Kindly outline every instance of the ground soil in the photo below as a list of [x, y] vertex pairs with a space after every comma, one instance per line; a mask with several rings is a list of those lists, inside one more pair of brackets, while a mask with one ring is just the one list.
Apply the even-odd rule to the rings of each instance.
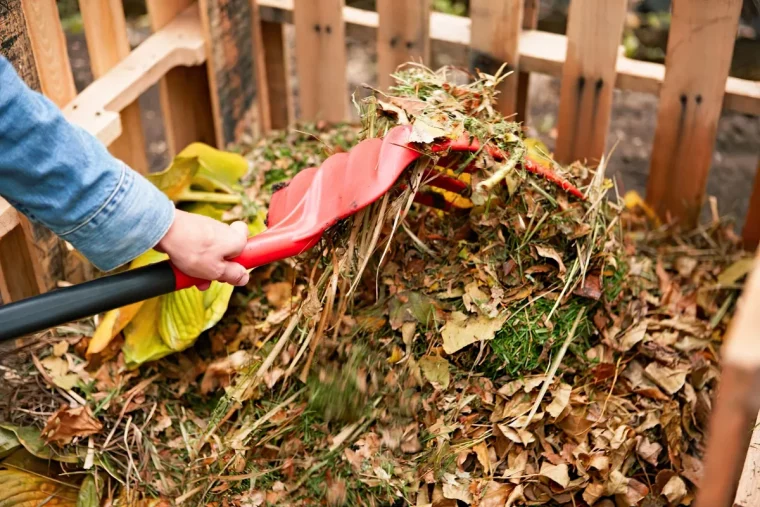
[[[733, 112], [724, 112], [719, 122], [718, 133], [708, 185], [708, 195], [716, 196], [721, 213], [734, 217], [740, 229], [743, 224], [758, 162], [758, 140], [760, 136], [760, 118]], [[637, 190], [644, 196], [656, 123], [658, 97], [636, 92], [615, 90], [613, 111], [607, 145], [608, 151], [615, 147], [608, 166], [608, 175], [616, 177], [620, 191]], [[540, 137], [552, 150], [555, 142], [560, 79], [535, 74], [531, 80], [529, 116], [527, 120], [531, 135]], [[374, 30], [349, 25], [347, 29], [349, 94], [358, 91], [363, 83], [376, 83], [376, 58]], [[157, 85], [140, 97], [149, 160], [153, 171], [165, 167], [169, 160], [165, 141]], [[83, 34], [68, 34], [69, 51], [77, 87], [81, 91], [92, 79]], [[433, 67], [444, 65], [467, 66], [467, 48], [436, 41], [433, 45]], [[150, 34], [144, 23], [133, 22], [130, 28], [130, 41], [134, 46]], [[287, 32], [291, 47], [293, 42], [293, 30], [290, 26]], [[297, 95], [298, 83], [293, 78], [294, 92]], [[291, 56], [291, 72], [294, 66]]]

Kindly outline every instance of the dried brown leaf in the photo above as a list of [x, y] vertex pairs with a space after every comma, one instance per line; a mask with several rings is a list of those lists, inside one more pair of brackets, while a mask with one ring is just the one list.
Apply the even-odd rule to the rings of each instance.
[[510, 495], [516, 487], [514, 485], [506, 483], [499, 483], [491, 480], [487, 485], [483, 495], [479, 503], [479, 507], [504, 507]]
[[656, 467], [658, 464], [658, 457], [663, 447], [657, 442], [650, 442], [646, 436], [640, 436], [637, 439], [636, 453], [645, 461]]
[[42, 436], [48, 442], [54, 442], [63, 445], [70, 444], [75, 437], [83, 437], [99, 433], [103, 428], [102, 424], [95, 418], [88, 406], [73, 408], [64, 405], [49, 418], [42, 432]]
[[552, 402], [547, 406], [546, 410], [550, 415], [556, 419], [569, 404], [572, 388], [570, 385], [562, 383], [556, 390], [552, 391]]
[[445, 390], [449, 387], [450, 379], [450, 371], [449, 373], [450, 363], [444, 358], [437, 355], [423, 356], [419, 361], [419, 366], [427, 380], [437, 389], [441, 389]]
[[672, 369], [655, 362], [651, 362], [644, 370], [646, 376], [650, 379], [667, 393], [672, 395], [679, 391], [684, 385], [688, 372], [688, 368], [682, 368]]
[[563, 488], [566, 488], [570, 482], [569, 472], [569, 468], [567, 464], [553, 465], [547, 462], [544, 462], [539, 473], [540, 476], [546, 477], [559, 485]]
[[563, 278], [566, 272], [566, 268], [559, 253], [552, 247], [539, 245], [535, 245], [537, 253], [541, 256], [547, 258], [554, 260], [558, 265], [560, 278]]
[[441, 331], [443, 342], [443, 348], [447, 354], [452, 354], [473, 343], [480, 341], [492, 340], [496, 332], [500, 329], [508, 315], [504, 315], [493, 319], [484, 316], [469, 318], [461, 312], [453, 312], [449, 320], [443, 327]]

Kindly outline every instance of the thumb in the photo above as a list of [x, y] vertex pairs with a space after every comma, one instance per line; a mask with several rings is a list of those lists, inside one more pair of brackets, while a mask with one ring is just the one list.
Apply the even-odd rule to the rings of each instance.
[[243, 286], [247, 284], [249, 280], [249, 273], [242, 265], [232, 262], [225, 262], [225, 269], [223, 274], [218, 280], [222, 282], [237, 286]]

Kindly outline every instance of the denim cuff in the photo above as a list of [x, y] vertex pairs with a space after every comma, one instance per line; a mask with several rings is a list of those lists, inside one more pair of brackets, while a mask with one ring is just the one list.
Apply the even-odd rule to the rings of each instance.
[[146, 179], [122, 163], [122, 170], [118, 185], [99, 209], [75, 228], [59, 235], [69, 242], [95, 265], [100, 271], [110, 271], [129, 262], [154, 247], [164, 236], [173, 222], [176, 208], [170, 199]]

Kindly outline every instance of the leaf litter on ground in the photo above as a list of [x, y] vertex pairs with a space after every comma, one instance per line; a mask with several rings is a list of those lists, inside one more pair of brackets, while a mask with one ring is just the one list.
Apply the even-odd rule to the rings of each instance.
[[[396, 86], [357, 102], [362, 125], [307, 125], [242, 143], [237, 150], [252, 167], [237, 187], [222, 177], [224, 191], [240, 195], [218, 211], [222, 219], [261, 223], [272, 192], [300, 171], [400, 124], [411, 124], [422, 157], [386, 197], [335, 227], [312, 252], [254, 270], [247, 288], [233, 292], [225, 315], [194, 342], [161, 353], [159, 360], [133, 361], [117, 313], [98, 327], [89, 320], [48, 333], [3, 359], [0, 453], [24, 451], [82, 482], [79, 497], [116, 505], [392, 505], [397, 506], [610, 505], [690, 505], [701, 480], [707, 421], [719, 375], [718, 352], [752, 255], [742, 250], [729, 222], [718, 218], [687, 232], [657, 222], [638, 195], [619, 197], [601, 167], [559, 166], [535, 140], [524, 139], [519, 126], [495, 113], [497, 76], [409, 65], [395, 74]], [[484, 151], [466, 154], [433, 152], [431, 143], [466, 133], [512, 154], [508, 169]], [[458, 197], [432, 189], [421, 175], [430, 167], [468, 180], [473, 191]], [[586, 199], [574, 198], [547, 179], [523, 168], [527, 158], [578, 186]], [[417, 191], [460, 205], [447, 213], [411, 203]], [[20, 465], [3, 461], [0, 473], [18, 473]], [[107, 337], [91, 348], [94, 328]]]

